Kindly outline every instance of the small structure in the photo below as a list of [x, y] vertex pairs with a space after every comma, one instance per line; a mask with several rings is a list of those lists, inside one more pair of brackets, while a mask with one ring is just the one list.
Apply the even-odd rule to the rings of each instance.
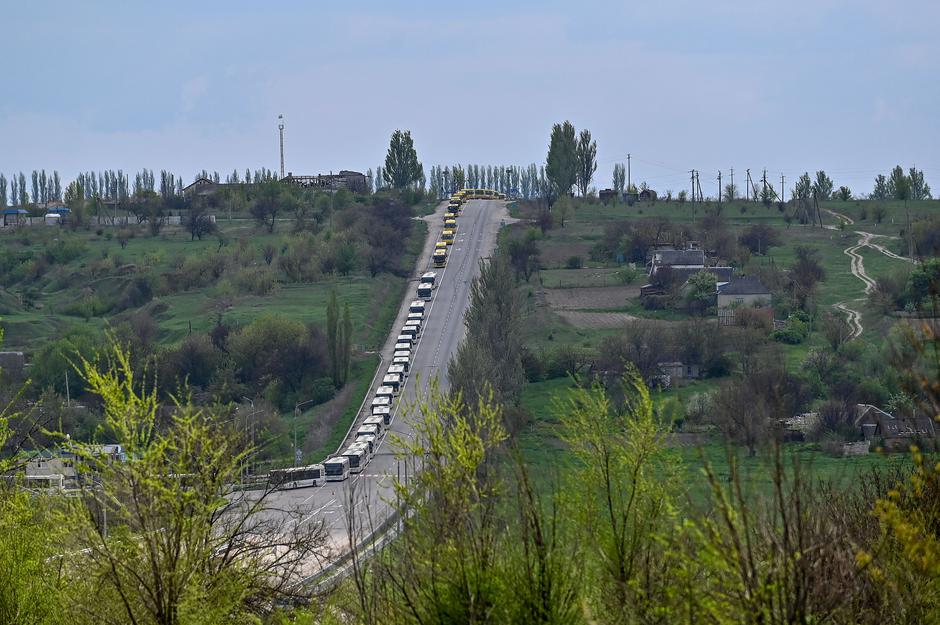
[[667, 376], [673, 380], [680, 379], [700, 379], [702, 376], [701, 367], [697, 364], [685, 364], [679, 361], [672, 361], [670, 362], [659, 362], [657, 366], [662, 375]]
[[13, 379], [21, 379], [25, 368], [25, 357], [23, 352], [17, 351], [5, 351], [0, 353], [0, 373]]
[[895, 416], [872, 405], [866, 404], [857, 404], [856, 409], [854, 423], [865, 440], [882, 439], [884, 443], [884, 448], [889, 451], [904, 451], [919, 440], [935, 438], [936, 434], [936, 427], [931, 417], [914, 415], [906, 416]]
[[617, 200], [618, 194], [616, 190], [607, 188], [609, 189], [603, 189], [598, 192], [598, 196], [600, 201], [605, 204], [611, 203]]
[[2, 224], [4, 227], [18, 225], [27, 224], [29, 212], [27, 210], [20, 208], [4, 208], [0, 213], [2, 216]]
[[691, 269], [695, 271], [704, 269], [705, 265], [705, 254], [704, 250], [698, 249], [697, 245], [694, 247], [690, 247], [684, 250], [666, 249], [658, 250], [653, 252], [650, 262], [649, 276], [654, 276], [661, 269], [668, 266], [674, 270], [679, 269]]
[[657, 194], [654, 190], [650, 189], [644, 189], [639, 192], [638, 197], [639, 201], [656, 202], [657, 198]]

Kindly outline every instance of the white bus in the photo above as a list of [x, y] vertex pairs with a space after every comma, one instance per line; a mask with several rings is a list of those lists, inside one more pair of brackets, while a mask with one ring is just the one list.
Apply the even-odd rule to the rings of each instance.
[[418, 328], [414, 326], [406, 326], [402, 328], [400, 336], [409, 336], [413, 341], [417, 341], [418, 332]]
[[376, 426], [377, 430], [376, 436], [381, 436], [385, 429], [386, 425], [384, 417], [380, 415], [374, 415], [364, 419], [363, 426], [370, 425]]
[[424, 314], [420, 312], [409, 312], [407, 316], [406, 321], [411, 321], [415, 320], [423, 323]]
[[396, 353], [400, 351], [406, 351], [410, 353], [412, 345], [410, 341], [408, 342], [396, 342], [394, 349]]
[[421, 322], [416, 320], [409, 320], [405, 322], [404, 328], [410, 328], [412, 327], [416, 329], [419, 335], [421, 332]]
[[313, 464], [308, 466], [279, 469], [272, 470], [269, 475], [269, 484], [276, 489], [290, 489], [311, 487], [318, 486], [324, 483], [326, 479], [324, 464]]
[[388, 375], [394, 374], [400, 376], [402, 379], [407, 376], [408, 367], [393, 360], [393, 364], [388, 367], [387, 374]]
[[433, 286], [436, 280], [436, 272], [430, 271], [423, 274], [420, 279], [420, 283], [429, 283]]
[[383, 385], [377, 388], [375, 394], [375, 399], [380, 399], [384, 397], [388, 398], [388, 405], [390, 405], [393, 398], [395, 394], [395, 391], [392, 387]]
[[340, 454], [348, 460], [349, 472], [355, 474], [361, 473], [368, 461], [368, 450], [365, 446], [353, 444]]
[[378, 417], [382, 418], [385, 424], [389, 425], [391, 421], [391, 410], [389, 406], [377, 406], [372, 409], [372, 414], [374, 417]]
[[343, 481], [347, 479], [350, 473], [350, 461], [344, 456], [340, 455], [326, 460], [324, 463], [324, 469], [326, 477], [326, 481], [330, 482], [335, 481]]
[[371, 403], [371, 409], [374, 415], [376, 408], [383, 407], [390, 408], [391, 404], [391, 398], [388, 396], [376, 396]]
[[421, 300], [415, 300], [411, 302], [409, 308], [409, 312], [412, 313], [421, 312], [419, 313], [424, 313], [425, 309], [425, 302]]
[[366, 435], [373, 436], [379, 436], [380, 432], [380, 426], [375, 424], [370, 423], [368, 424], [365, 423], [359, 427], [356, 432], [356, 436], [362, 436]]
[[402, 379], [399, 374], [395, 374], [389, 373], [384, 376], [382, 381], [383, 386], [391, 386], [397, 394], [400, 390]]
[[433, 290], [433, 283], [423, 282], [418, 285], [417, 290], [417, 294], [418, 298], [428, 301], [432, 298]]
[[396, 349], [393, 354], [393, 358], [405, 358], [410, 360], [411, 354], [411, 349], [406, 349], [398, 350]]
[[354, 445], [360, 445], [365, 447], [369, 453], [370, 457], [374, 455], [376, 450], [376, 437], [372, 435], [360, 435], [362, 436], [357, 436], [354, 442]]
[[409, 334], [399, 334], [396, 340], [396, 345], [401, 344], [405, 344], [409, 346], [409, 350], [412, 346], [414, 341], [414, 337]]

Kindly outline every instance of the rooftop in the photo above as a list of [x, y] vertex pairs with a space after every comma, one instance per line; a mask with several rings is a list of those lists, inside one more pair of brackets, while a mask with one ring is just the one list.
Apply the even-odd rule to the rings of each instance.
[[751, 295], [768, 294], [771, 292], [761, 282], [757, 277], [739, 277], [732, 280], [726, 284], [719, 286], [718, 291], [720, 295]]

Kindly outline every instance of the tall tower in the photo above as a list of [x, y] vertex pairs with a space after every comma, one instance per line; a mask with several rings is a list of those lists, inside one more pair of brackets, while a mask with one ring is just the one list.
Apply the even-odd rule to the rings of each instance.
[[278, 119], [278, 124], [280, 144], [280, 177], [283, 178], [285, 177], [284, 157], [284, 119], [282, 114], [279, 114]]

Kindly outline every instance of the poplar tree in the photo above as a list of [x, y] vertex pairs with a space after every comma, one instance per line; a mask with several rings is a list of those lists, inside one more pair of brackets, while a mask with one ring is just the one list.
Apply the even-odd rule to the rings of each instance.
[[392, 135], [385, 161], [385, 167], [383, 171], [385, 182], [397, 189], [407, 188], [420, 180], [423, 169], [417, 157], [410, 131], [396, 130]]
[[552, 199], [557, 196], [570, 193], [572, 187], [576, 182], [578, 174], [578, 144], [574, 127], [568, 120], [560, 124], [556, 123], [553, 127], [545, 167], [545, 175], [551, 183], [550, 195]]
[[625, 186], [625, 166], [621, 163], [615, 163], [613, 171], [613, 187], [617, 194], [618, 198], [622, 196]]
[[576, 178], [579, 189], [582, 196], [586, 195], [594, 174], [597, 168], [596, 155], [597, 150], [596, 141], [592, 141], [591, 132], [584, 128], [580, 133], [576, 150], [577, 160], [577, 173]]

